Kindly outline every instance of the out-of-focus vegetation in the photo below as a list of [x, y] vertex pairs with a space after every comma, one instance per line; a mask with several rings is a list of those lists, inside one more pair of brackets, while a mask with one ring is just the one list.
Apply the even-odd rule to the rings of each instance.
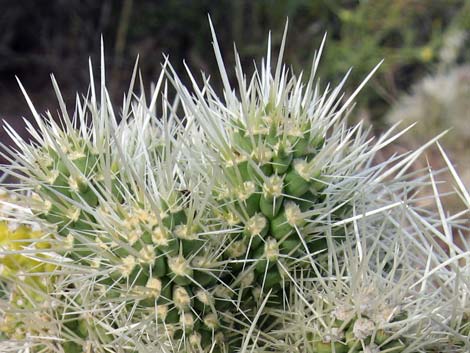
[[[450, 130], [440, 139], [442, 143], [459, 173], [465, 185], [470, 185], [470, 64], [441, 69], [437, 74], [430, 75], [419, 81], [413, 86], [411, 94], [403, 95], [384, 118], [389, 125], [401, 121], [408, 126], [416, 121], [416, 125], [403, 140], [412, 148], [417, 148], [427, 142], [431, 137], [436, 136], [446, 130]], [[428, 156], [432, 165], [436, 168], [446, 166], [437, 149], [431, 149]], [[448, 209], [462, 207], [461, 201], [458, 196], [446, 197], [446, 205]], [[454, 187], [452, 181], [452, 177], [450, 174], [445, 177], [446, 183], [440, 186], [440, 192], [452, 192]]]
[[[470, 28], [470, 0], [429, 1], [425, 0], [376, 0], [372, 1], [332, 0], [240, 0], [236, 1], [134, 0], [87, 0], [21, 1], [3, 0], [0, 22], [0, 116], [11, 122], [23, 115], [28, 115], [14, 77], [18, 75], [40, 109], [53, 106], [48, 97], [53, 96], [48, 73], [55, 72], [67, 100], [73, 100], [76, 90], [87, 92], [88, 68], [82, 64], [90, 55], [96, 63], [99, 52], [99, 34], [103, 35], [106, 48], [107, 70], [114, 99], [120, 99], [137, 55], [142, 56], [141, 71], [147, 84], [156, 77], [163, 59], [162, 53], [168, 54], [177, 71], [183, 74], [184, 67], [182, 57], [194, 71], [202, 70], [215, 80], [217, 76], [215, 63], [208, 40], [209, 30], [207, 15], [210, 14], [216, 28], [227, 65], [233, 65], [233, 42], [237, 43], [242, 62], [249, 65], [264, 53], [266, 46], [265, 36], [268, 29], [272, 30], [274, 46], [279, 45], [286, 19], [289, 18], [289, 38], [286, 59], [297, 72], [307, 67], [325, 32], [328, 32], [328, 42], [320, 69], [320, 76], [324, 84], [330, 81], [337, 81], [353, 66], [348, 87], [355, 87], [382, 58], [386, 59], [379, 72], [359, 97], [360, 115], [380, 123], [388, 108], [420, 78], [433, 72], [450, 58], [441, 56], [448, 37], [457, 32], [462, 34], [458, 49], [450, 59], [452, 65], [470, 60], [469, 32]], [[2, 141], [6, 138], [5, 132], [0, 132]]]

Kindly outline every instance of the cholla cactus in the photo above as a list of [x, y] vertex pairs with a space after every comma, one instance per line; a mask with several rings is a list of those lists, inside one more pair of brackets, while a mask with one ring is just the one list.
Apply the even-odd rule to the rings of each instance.
[[468, 38], [468, 33], [461, 29], [455, 28], [451, 28], [445, 34], [443, 40], [443, 44], [439, 51], [439, 66], [444, 68], [452, 66], [456, 64], [459, 55], [465, 43]]
[[[470, 92], [470, 66], [457, 66], [445, 72], [442, 72], [435, 75], [426, 77], [414, 86], [412, 94], [405, 96], [395, 104], [390, 112], [386, 117], [387, 121], [393, 124], [399, 121], [404, 121], [410, 123], [419, 122], [414, 130], [414, 135], [419, 139], [419, 143], [426, 141], [431, 137], [438, 134], [446, 129], [454, 129], [453, 133], [444, 138], [449, 147], [457, 151], [463, 149], [470, 140], [470, 133], [467, 128], [468, 121], [469, 117], [470, 105], [468, 101], [468, 96]], [[455, 138], [458, 134], [459, 138]]]
[[[30, 144], [8, 128], [17, 146], [9, 150], [12, 164], [2, 168], [20, 181], [15, 194], [53, 241], [47, 252], [54, 256], [34, 256], [34, 260], [55, 266], [43, 274], [54, 279], [45, 292], [47, 307], [40, 312], [42, 326], [20, 342], [28, 352], [210, 352], [285, 351], [292, 309], [300, 310], [305, 320], [309, 315], [296, 298], [301, 294], [304, 304], [330, 312], [341, 305], [357, 307], [356, 294], [375, 295], [394, 286], [385, 273], [376, 266], [377, 278], [369, 271], [361, 272], [362, 260], [353, 264], [345, 260], [338, 266], [364, 275], [360, 288], [354, 287], [354, 275], [343, 283], [340, 271], [332, 272], [330, 262], [354, 258], [355, 251], [345, 252], [340, 243], [356, 236], [355, 220], [362, 219], [378, 250], [386, 243], [377, 240], [381, 225], [368, 220], [383, 215], [403, 204], [409, 192], [424, 183], [421, 179], [408, 180], [407, 169], [425, 146], [409, 155], [398, 156], [378, 165], [372, 164], [375, 153], [402, 134], [393, 135], [396, 126], [374, 143], [361, 124], [349, 128], [345, 122], [357, 91], [342, 104], [341, 86], [323, 91], [314, 81], [321, 51], [315, 56], [311, 76], [305, 85], [282, 65], [282, 49], [273, 74], [269, 42], [266, 61], [248, 82], [237, 59], [238, 93], [231, 88], [214, 34], [214, 47], [224, 85], [224, 101], [218, 97], [206, 79], [202, 88], [194, 84], [192, 93], [184, 87], [167, 62], [148, 103], [143, 92], [133, 93], [136, 68], [118, 120], [106, 92], [103, 53], [99, 103], [92, 74], [90, 94], [77, 102], [74, 115], [70, 118], [54, 78], [63, 122], [59, 127], [49, 112], [42, 120], [22, 88], [39, 129], [27, 126], [36, 142]], [[404, 347], [403, 332], [388, 334], [388, 328], [402, 324], [411, 328], [419, 315], [410, 310], [411, 320], [392, 313], [381, 321], [357, 309], [342, 329], [351, 326], [352, 338], [321, 346], [326, 331], [316, 330], [301, 346], [312, 352], [356, 350], [382, 337], [379, 347]], [[395, 310], [396, 300], [380, 301], [373, 310]], [[177, 98], [171, 103], [165, 78], [176, 88]], [[398, 280], [397, 296], [403, 300], [405, 281]], [[326, 277], [336, 278], [340, 287], [331, 287]], [[178, 116], [180, 101], [185, 115]], [[329, 320], [327, 327], [333, 329], [335, 320]], [[371, 338], [368, 323], [374, 321]], [[418, 307], [419, 297], [409, 305]], [[388, 252], [379, 254], [387, 261]], [[420, 340], [421, 330], [413, 337]], [[19, 249], [25, 257], [28, 249]], [[395, 219], [397, 229], [401, 220]]]
[[[164, 96], [162, 123], [154, 115], [162, 77], [150, 103], [146, 105], [144, 95], [131, 103], [132, 92], [125, 101], [123, 115], [126, 119], [118, 127], [103, 85], [102, 104], [98, 106], [94, 90], [82, 105], [78, 100], [75, 118], [69, 119], [58, 90], [66, 130], [60, 130], [49, 114], [43, 122], [34, 110], [42, 136], [31, 130], [38, 142], [32, 146], [20, 140], [17, 141], [23, 152], [19, 154], [11, 171], [22, 173], [19, 177], [30, 196], [23, 201], [30, 203], [33, 214], [45, 220], [65, 245], [54, 250], [76, 263], [68, 261], [61, 265], [66, 276], [61, 283], [62, 300], [66, 306], [75, 307], [80, 314], [75, 320], [68, 319], [68, 327], [79, 327], [78, 337], [67, 337], [61, 347], [67, 353], [72, 352], [82, 346], [98, 351], [115, 346], [119, 335], [112, 336], [110, 332], [135, 325], [145, 326], [142, 317], [149, 319], [149, 308], [155, 309], [150, 317], [159, 327], [160, 332], [174, 330], [174, 337], [183, 337], [185, 344], [210, 346], [219, 324], [211, 294], [218, 282], [219, 272], [224, 271], [224, 266], [218, 264], [224, 237], [212, 228], [205, 211], [207, 201], [202, 196], [201, 182], [184, 171], [184, 163], [175, 159], [180, 152], [174, 141], [179, 123], [173, 115], [173, 109]], [[195, 300], [208, 309], [196, 313], [192, 305]], [[194, 325], [205, 325], [206, 331], [192, 335]], [[98, 321], [95, 316], [95, 311], [105, 310], [106, 314]], [[87, 128], [87, 113], [91, 116], [93, 127]], [[125, 324], [116, 325], [123, 316], [126, 320]], [[131, 342], [130, 347], [139, 345]], [[106, 333], [95, 334], [97, 330]]]
[[[388, 123], [393, 124], [399, 121], [403, 121], [407, 124], [417, 122], [410, 134], [404, 139], [410, 146], [417, 146], [444, 130], [450, 130], [448, 134], [443, 137], [442, 141], [453, 160], [456, 164], [464, 183], [470, 186], [470, 171], [468, 167], [470, 163], [468, 152], [468, 146], [470, 142], [470, 132], [468, 128], [468, 123], [470, 119], [470, 72], [470, 65], [453, 66], [447, 70], [429, 76], [416, 83], [411, 94], [404, 96], [396, 102], [385, 118]], [[448, 198], [446, 204], [448, 208], [457, 208], [462, 205], [457, 198]], [[436, 167], [440, 160], [437, 152], [431, 159], [431, 163]], [[445, 185], [440, 185], [441, 192], [453, 191]]]
[[[323, 93], [314, 80], [322, 49], [315, 56], [308, 81], [304, 84], [283, 65], [282, 58], [285, 36], [282, 44], [277, 65], [271, 70], [271, 50], [269, 42], [267, 56], [260, 69], [256, 69], [251, 79], [246, 78], [236, 55], [237, 90], [230, 86], [227, 72], [213, 31], [215, 53], [224, 86], [223, 99], [219, 98], [206, 79], [200, 88], [189, 72], [193, 85], [191, 92], [174, 75], [173, 79], [189, 121], [190, 133], [194, 136], [190, 141], [204, 141], [202, 145], [191, 146], [190, 160], [195, 160], [198, 168], [214, 181], [215, 210], [226, 227], [232, 229], [226, 254], [233, 278], [231, 289], [243, 283], [242, 279], [254, 277], [253, 284], [255, 290], [243, 300], [239, 297], [240, 305], [249, 300], [259, 301], [260, 293], [271, 293], [267, 305], [288, 306], [287, 299], [295, 274], [300, 270], [309, 272], [309, 276], [318, 274], [314, 258], [326, 251], [331, 244], [345, 238], [341, 221], [351, 217], [355, 202], [382, 198], [384, 202], [381, 206], [365, 207], [364, 212], [379, 210], [384, 205], [393, 203], [389, 193], [400, 194], [407, 163], [417, 156], [398, 157], [399, 163], [392, 168], [393, 160], [374, 166], [372, 162], [376, 152], [395, 138], [390, 131], [374, 143], [360, 124], [349, 128], [346, 119], [356, 92], [342, 105], [341, 88], [345, 81], [331, 91], [328, 86]], [[384, 188], [385, 175], [391, 176], [401, 165], [403, 170], [392, 178], [390, 189]], [[407, 184], [410, 188], [421, 184], [416, 180]], [[245, 309], [243, 317], [250, 311]]]
[[[322, 276], [317, 278], [305, 278], [299, 275], [295, 292], [291, 293], [289, 314], [278, 311], [273, 314], [282, 322], [282, 329], [273, 334], [279, 338], [270, 342], [280, 352], [361, 352], [365, 353], [392, 352], [453, 352], [458, 346], [453, 344], [442, 324], [450, 317], [443, 309], [443, 293], [429, 272], [436, 256], [430, 243], [421, 243], [419, 251], [410, 241], [410, 233], [415, 240], [426, 233], [419, 229], [419, 223], [407, 222], [408, 226], [404, 227], [400, 219], [411, 216], [404, 207], [372, 219], [359, 218], [345, 243], [335, 246], [335, 251], [329, 252], [329, 261]], [[441, 261], [435, 267], [442, 267]], [[375, 239], [371, 241], [371, 232]]]

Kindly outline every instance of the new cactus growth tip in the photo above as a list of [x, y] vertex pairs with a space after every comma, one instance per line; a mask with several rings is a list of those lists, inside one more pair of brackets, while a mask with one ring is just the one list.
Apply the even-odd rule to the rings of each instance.
[[[389, 263], [392, 252], [377, 234], [392, 223], [399, 230], [400, 216], [381, 225], [377, 218], [390, 219], [390, 212], [398, 208], [406, 212], [414, 203], [403, 201], [408, 192], [424, 184], [422, 178], [410, 179], [407, 170], [421, 150], [374, 165], [375, 153], [402, 134], [393, 128], [374, 142], [361, 123], [351, 127], [346, 124], [355, 96], [377, 68], [365, 80], [362, 86], [345, 101], [341, 92], [345, 79], [335, 88], [323, 88], [314, 80], [325, 39], [315, 56], [308, 80], [297, 77], [281, 62], [286, 38], [285, 32], [276, 64], [272, 67], [270, 37], [266, 57], [248, 80], [236, 53], [237, 90], [231, 86], [213, 30], [215, 54], [224, 86], [220, 96], [204, 76], [201, 87], [188, 69], [192, 87], [185, 87], [167, 60], [149, 99], [143, 89], [135, 90], [137, 64], [120, 112], [116, 111], [106, 90], [103, 51], [100, 88], [97, 95], [91, 64], [89, 93], [82, 99], [77, 99], [75, 113], [70, 117], [55, 79], [53, 83], [59, 102], [62, 123], [57, 123], [49, 112], [41, 118], [20, 83], [38, 129], [27, 123], [34, 142], [24, 140], [10, 127], [6, 127], [17, 144], [12, 148], [5, 147], [11, 164], [1, 169], [19, 181], [10, 188], [26, 211], [24, 219], [41, 225], [42, 233], [34, 233], [24, 225], [11, 232], [0, 222], [2, 263], [1, 331], [5, 339], [0, 345], [16, 351], [73, 353], [88, 352], [200, 352], [223, 353], [246, 352], [405, 352], [424, 351], [399, 329], [400, 324], [409, 329], [427, 313], [415, 313], [421, 301], [408, 298], [401, 290], [393, 301], [380, 300], [381, 293], [414, 284], [395, 276], [396, 261], [387, 268], [367, 267], [374, 255]], [[364, 241], [376, 244], [363, 262], [352, 261], [357, 256], [357, 220], [370, 230]], [[18, 290], [32, 285], [20, 278], [13, 278], [18, 271], [41, 272], [40, 291]], [[372, 314], [356, 300], [363, 294], [372, 302], [379, 301]], [[364, 288], [354, 283], [354, 279], [379, 285]], [[422, 245], [416, 251], [427, 255], [431, 247]], [[31, 304], [18, 306], [20, 293]], [[18, 312], [23, 319], [10, 323]], [[16, 217], [12, 212], [5, 219]]]

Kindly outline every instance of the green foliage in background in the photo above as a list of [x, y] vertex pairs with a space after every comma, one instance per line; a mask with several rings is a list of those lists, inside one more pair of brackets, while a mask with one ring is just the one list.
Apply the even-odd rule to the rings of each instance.
[[[279, 45], [281, 31], [285, 18], [289, 18], [292, 39], [287, 47], [286, 56], [293, 67], [299, 70], [308, 66], [312, 58], [309, 49], [312, 44], [318, 45], [325, 30], [328, 34], [328, 44], [319, 74], [324, 83], [337, 81], [352, 67], [352, 71], [347, 84], [347, 93], [352, 91], [374, 65], [386, 58], [381, 70], [359, 100], [359, 104], [368, 111], [372, 119], [380, 119], [393, 101], [397, 99], [402, 91], [409, 89], [412, 83], [433, 69], [441, 60], [439, 53], [449, 32], [457, 30], [465, 32], [470, 31], [470, 2], [466, 0], [436, 1], [417, 1], [409, 0], [389, 1], [385, 0], [371, 1], [308, 1], [304, 0], [282, 1], [261, 1], [221, 1], [209, 10], [208, 1], [195, 2], [183, 10], [182, 1], [167, 1], [165, 9], [155, 5], [134, 5], [133, 18], [139, 17], [139, 23], [129, 26], [129, 41], [139, 46], [139, 39], [150, 32], [172, 34], [165, 37], [158, 35], [159, 42], [170, 55], [177, 50], [184, 50], [188, 57], [189, 65], [198, 68], [203, 61], [212, 60], [206, 56], [207, 44], [202, 39], [206, 33], [204, 10], [209, 12], [220, 30], [221, 48], [230, 64], [234, 64], [234, 58], [230, 53], [235, 41], [243, 63], [249, 64], [253, 56], [261, 56], [265, 50], [262, 40], [268, 27], [273, 29], [273, 45]], [[461, 49], [455, 60], [464, 61], [470, 58], [469, 49]], [[214, 66], [208, 65], [202, 68], [211, 74]], [[189, 32], [182, 28], [181, 22], [192, 28]]]
[[[458, 30], [468, 34], [470, 27], [470, 0], [429, 1], [424, 0], [370, 1], [334, 0], [283, 0], [193, 1], [171, 0], [159, 1], [105, 0], [101, 2], [70, 0], [65, 7], [61, 1], [36, 1], [24, 5], [12, 3], [5, 7], [0, 18], [5, 30], [0, 33], [0, 77], [4, 77], [4, 86], [15, 89], [14, 74], [22, 76], [22, 72], [32, 69], [45, 74], [25, 78], [25, 84], [34, 95], [34, 88], [41, 94], [48, 73], [54, 71], [63, 84], [64, 99], [72, 98], [77, 82], [86, 87], [88, 73], [81, 64], [92, 54], [98, 52], [95, 33], [102, 33], [108, 45], [112, 74], [110, 93], [117, 100], [126, 85], [129, 70], [137, 54], [144, 58], [141, 69], [145, 77], [157, 77], [162, 52], [171, 56], [178, 73], [185, 69], [180, 57], [196, 72], [202, 70], [211, 76], [215, 75], [215, 63], [209, 52], [207, 17], [209, 13], [219, 33], [221, 50], [229, 65], [235, 64], [232, 50], [235, 42], [242, 63], [252, 70], [252, 58], [261, 56], [265, 51], [264, 39], [268, 28], [273, 31], [273, 48], [279, 47], [281, 33], [287, 16], [289, 20], [291, 39], [286, 48], [286, 58], [297, 71], [308, 67], [312, 59], [311, 48], [319, 45], [324, 33], [328, 32], [327, 48], [319, 74], [323, 83], [336, 82], [353, 66], [353, 70], [346, 86], [346, 93], [351, 92], [371, 68], [381, 60], [386, 59], [380, 71], [363, 93], [359, 103], [372, 119], [379, 120], [391, 104], [418, 79], [431, 71], [441, 62], [440, 51], [449, 32]], [[454, 60], [459, 64], [470, 58], [469, 45], [463, 45]], [[9, 111], [15, 100], [6, 98], [4, 111]], [[232, 73], [229, 78], [232, 82], [236, 79]], [[214, 87], [220, 91], [220, 84]]]

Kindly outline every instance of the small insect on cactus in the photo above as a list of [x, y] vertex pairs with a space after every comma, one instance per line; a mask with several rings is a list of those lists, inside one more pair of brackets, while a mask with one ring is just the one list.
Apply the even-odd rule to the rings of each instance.
[[[296, 305], [295, 295], [307, 289], [313, 293], [305, 300], [329, 309], [332, 302], [313, 295], [318, 288], [307, 285], [328, 276], [341, 276], [328, 270], [331, 257], [338, 259], [343, 253], [338, 244], [354, 236], [351, 230], [356, 219], [381, 214], [402, 204], [400, 200], [408, 191], [422, 183], [420, 179], [409, 181], [405, 172], [421, 150], [374, 165], [373, 160], [375, 153], [399, 136], [393, 128], [374, 143], [361, 124], [349, 128], [346, 119], [357, 91], [343, 103], [341, 91], [344, 81], [336, 88], [323, 90], [314, 82], [321, 51], [314, 58], [311, 75], [305, 84], [282, 65], [283, 39], [277, 65], [272, 73], [270, 41], [266, 60], [247, 82], [237, 56], [238, 93], [231, 88], [214, 33], [214, 47], [224, 86], [224, 99], [219, 98], [207, 80], [201, 88], [195, 82], [189, 92], [167, 62], [148, 101], [144, 91], [134, 93], [136, 67], [118, 120], [105, 86], [104, 53], [102, 57], [100, 100], [96, 93], [92, 73], [89, 95], [77, 100], [75, 114], [70, 117], [54, 78], [53, 83], [59, 102], [62, 124], [56, 123], [49, 112], [42, 119], [21, 86], [39, 129], [27, 125], [35, 142], [24, 141], [10, 126], [8, 130], [16, 143], [16, 148], [8, 148], [11, 164], [2, 169], [18, 179], [18, 203], [28, 208], [32, 218], [42, 225], [52, 241], [47, 259], [36, 255], [33, 260], [56, 266], [56, 270], [44, 270], [44, 275], [55, 278], [46, 292], [48, 306], [40, 312], [47, 329], [24, 337], [19, 344], [34, 353], [44, 350], [63, 353], [94, 352], [198, 352], [225, 353], [255, 351], [285, 352], [290, 332], [284, 327]], [[368, 330], [364, 312], [357, 311], [347, 324], [358, 332]], [[358, 348], [358, 342], [373, 338], [356, 336], [338, 346], [337, 350]], [[304, 344], [315, 344], [311, 351], [323, 352], [313, 333]], [[401, 336], [386, 337], [383, 345], [401, 343]], [[168, 83], [176, 90], [176, 100], [170, 101]], [[334, 299], [353, 306], [339, 294]], [[374, 331], [374, 340], [383, 333]]]

